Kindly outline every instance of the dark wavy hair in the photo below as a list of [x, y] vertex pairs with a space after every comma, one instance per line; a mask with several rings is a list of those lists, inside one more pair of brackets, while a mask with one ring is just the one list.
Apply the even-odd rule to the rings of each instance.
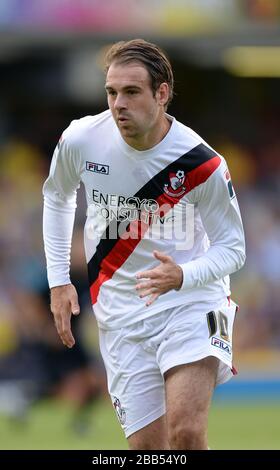
[[174, 81], [172, 68], [169, 60], [164, 52], [156, 45], [141, 39], [135, 39], [128, 41], [121, 41], [114, 44], [108, 51], [105, 57], [105, 73], [107, 73], [109, 68], [112, 63], [121, 64], [129, 63], [134, 61], [139, 62], [144, 65], [148, 72], [151, 80], [151, 86], [154, 96], [161, 83], [167, 83], [169, 86], [169, 97], [166, 105], [166, 109], [172, 100], [173, 94]]

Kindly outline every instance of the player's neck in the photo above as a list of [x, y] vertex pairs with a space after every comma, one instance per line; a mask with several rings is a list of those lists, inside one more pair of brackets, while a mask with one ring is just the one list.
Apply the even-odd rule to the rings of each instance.
[[131, 138], [126, 138], [126, 143], [136, 150], [142, 151], [147, 150], [152, 148], [162, 141], [168, 132], [171, 126], [170, 120], [164, 115], [160, 120], [160, 122], [157, 122], [154, 127], [145, 134], [139, 137]]

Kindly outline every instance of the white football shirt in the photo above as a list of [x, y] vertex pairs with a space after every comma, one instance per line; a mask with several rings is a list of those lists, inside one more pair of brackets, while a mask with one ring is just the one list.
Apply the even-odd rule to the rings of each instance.
[[[76, 206], [76, 193], [81, 181], [84, 185], [88, 207], [85, 228], [85, 250], [88, 267], [90, 291], [93, 307], [98, 323], [102, 328], [113, 329], [136, 322], [168, 308], [184, 304], [215, 305], [230, 294], [229, 275], [244, 265], [245, 255], [244, 235], [239, 208], [225, 160], [208, 145], [194, 131], [167, 115], [172, 122], [169, 131], [161, 142], [149, 150], [139, 151], [129, 146], [123, 139], [109, 110], [98, 115], [86, 117], [73, 121], [63, 134], [54, 152], [49, 175], [44, 185], [44, 214], [43, 227], [49, 286], [53, 287], [70, 283], [70, 260], [71, 242]], [[159, 262], [153, 256], [153, 250], [159, 250], [171, 256], [183, 269], [184, 278], [181, 290], [174, 290], [162, 295], [149, 307], [145, 307], [146, 299], [140, 299], [135, 287], [137, 273], [157, 266]]]

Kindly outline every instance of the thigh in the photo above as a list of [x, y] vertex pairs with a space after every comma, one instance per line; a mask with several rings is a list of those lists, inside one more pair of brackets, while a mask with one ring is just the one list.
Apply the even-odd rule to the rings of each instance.
[[159, 418], [151, 423], [128, 437], [128, 442], [130, 450], [168, 450], [169, 448], [167, 430], [166, 420], [166, 416], [164, 415]]
[[[134, 438], [131, 438], [131, 446], [138, 445], [143, 435], [143, 445], [146, 445], [146, 435], [151, 435], [157, 433], [162, 436], [164, 432], [159, 430], [163, 427], [164, 420], [159, 420], [165, 413], [165, 400], [164, 381], [158, 366], [156, 359], [155, 351], [151, 349], [145, 349], [144, 341], [132, 340], [125, 330], [121, 330], [119, 334], [111, 331], [106, 331], [100, 332], [100, 348], [107, 374], [108, 388], [116, 414], [127, 438], [135, 434]], [[137, 434], [139, 431], [148, 428], [141, 433]], [[154, 426], [150, 424], [158, 421]]]
[[169, 370], [165, 373], [166, 405], [166, 414], [168, 427], [176, 424], [176, 426], [180, 423], [187, 423], [200, 429], [207, 428], [208, 413], [211, 400], [216, 381], [219, 360], [215, 357], [207, 357], [199, 361], [174, 367]]

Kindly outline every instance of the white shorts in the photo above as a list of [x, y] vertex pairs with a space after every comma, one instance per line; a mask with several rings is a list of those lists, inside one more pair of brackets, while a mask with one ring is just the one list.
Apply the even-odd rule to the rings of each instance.
[[116, 330], [108, 330], [100, 329], [100, 349], [106, 368], [109, 392], [118, 418], [127, 437], [165, 414], [165, 393], [163, 376], [166, 371], [175, 366], [194, 362], [209, 356], [214, 356], [220, 359], [216, 384], [224, 383], [232, 377], [232, 335], [234, 319], [237, 305], [231, 300], [226, 300], [223, 304], [214, 310], [206, 310], [198, 312], [196, 304], [171, 308], [129, 326]]

